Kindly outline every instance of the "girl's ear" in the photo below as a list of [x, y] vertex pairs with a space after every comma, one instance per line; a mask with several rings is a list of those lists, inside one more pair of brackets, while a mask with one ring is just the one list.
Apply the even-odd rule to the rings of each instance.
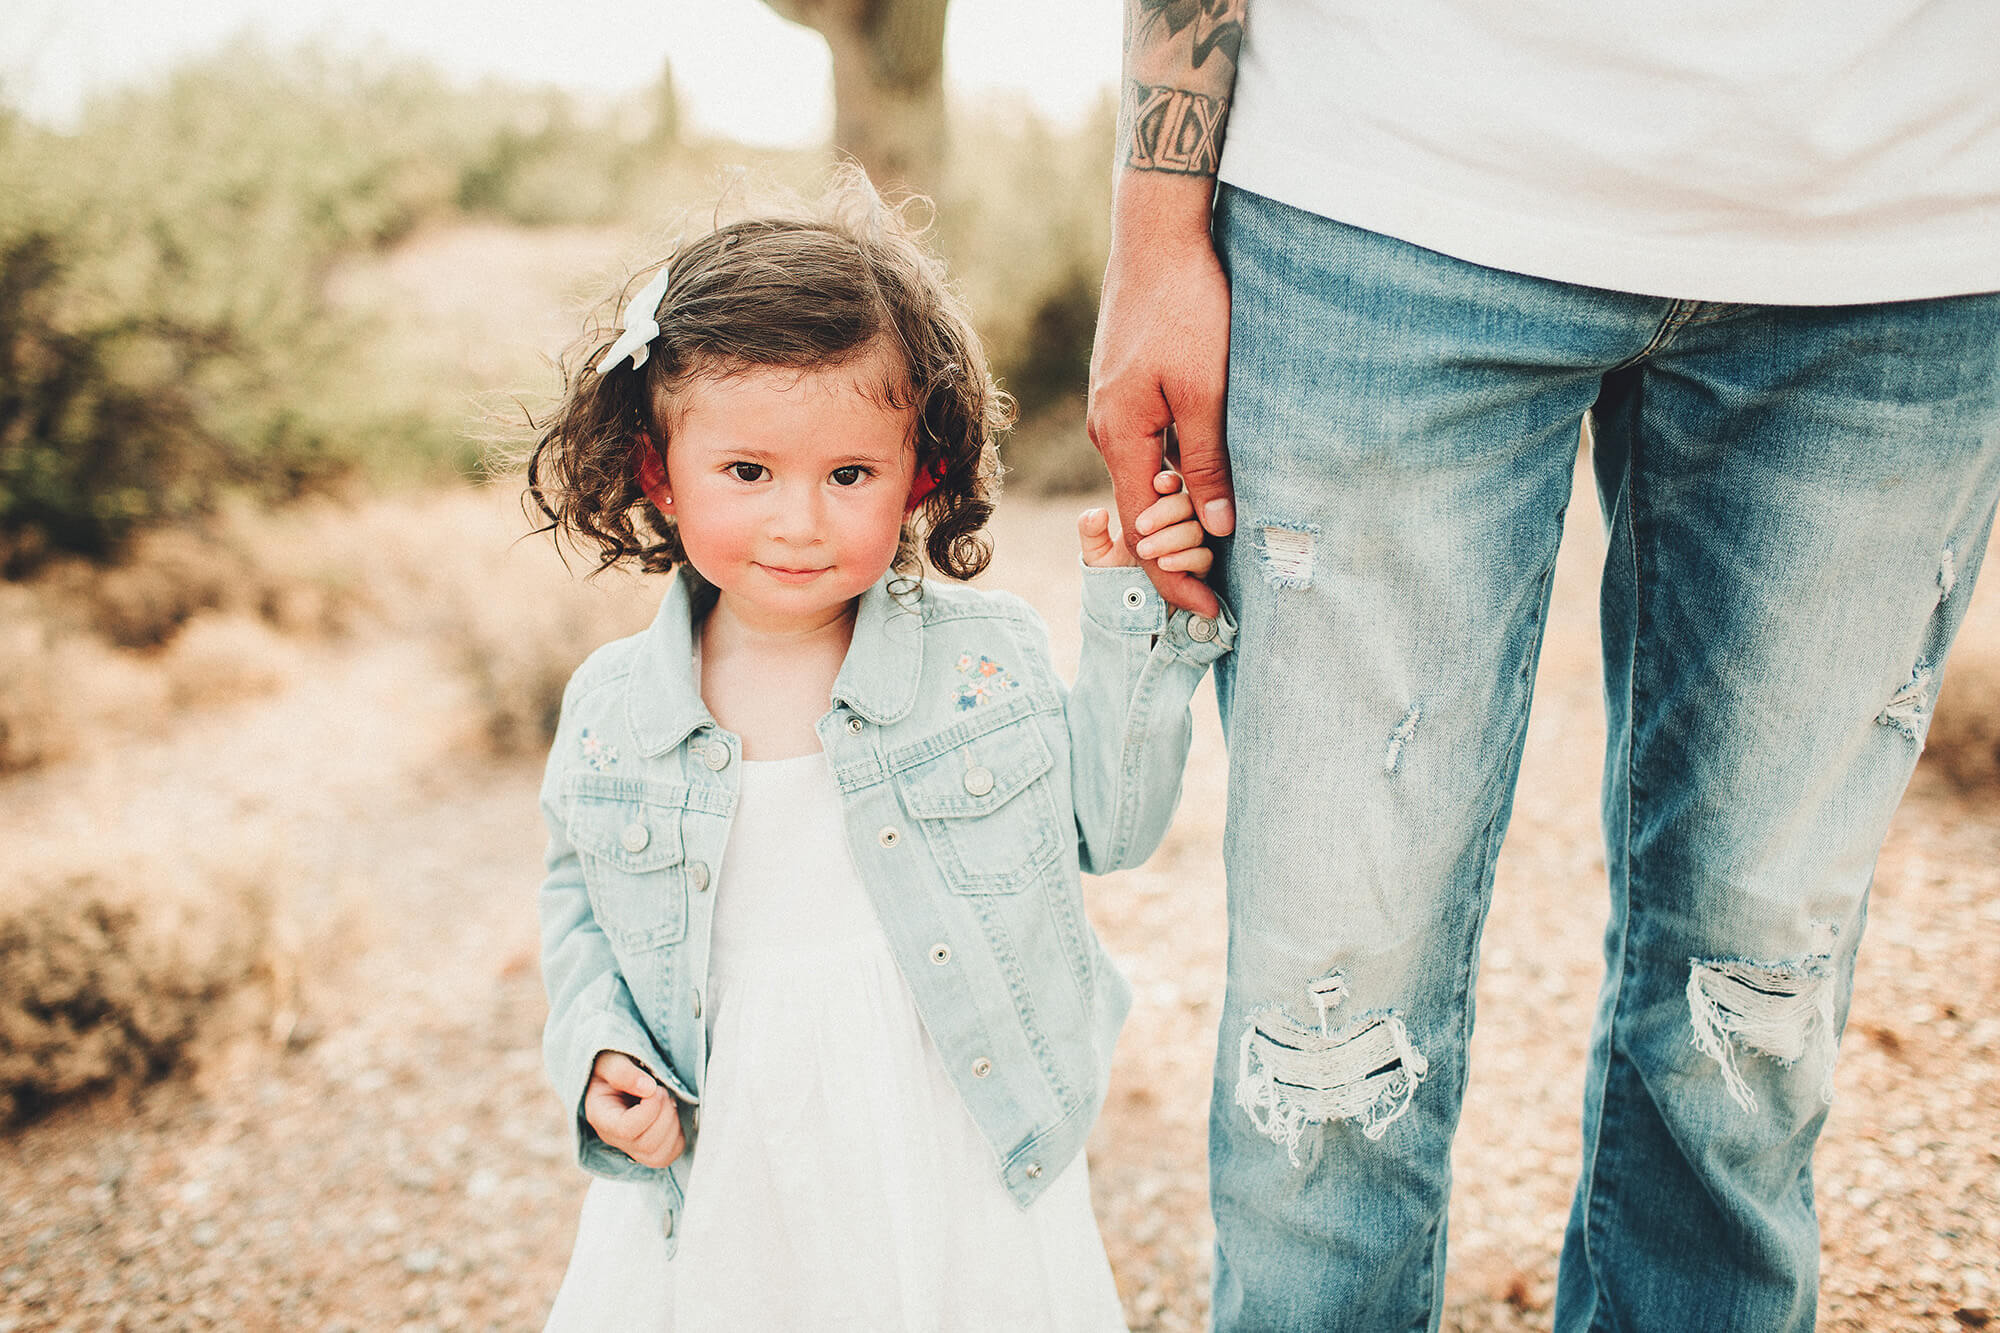
[[943, 460], [935, 460], [931, 464], [919, 467], [913, 478], [906, 504], [906, 517], [914, 513], [942, 479]]
[[648, 432], [640, 431], [634, 447], [634, 464], [637, 481], [642, 492], [663, 514], [671, 514], [672, 498], [662, 457]]

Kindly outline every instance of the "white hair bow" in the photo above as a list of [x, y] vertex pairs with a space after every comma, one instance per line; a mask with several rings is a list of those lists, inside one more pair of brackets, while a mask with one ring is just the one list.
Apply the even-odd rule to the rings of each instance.
[[624, 310], [619, 337], [598, 361], [596, 368], [597, 374], [604, 375], [629, 356], [635, 370], [643, 367], [649, 356], [650, 344], [661, 332], [656, 318], [659, 305], [669, 285], [671, 270], [670, 266], [664, 268], [634, 296]]

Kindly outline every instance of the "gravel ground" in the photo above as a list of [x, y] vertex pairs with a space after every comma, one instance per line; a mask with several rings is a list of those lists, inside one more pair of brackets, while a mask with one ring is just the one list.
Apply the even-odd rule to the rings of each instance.
[[[284, 693], [183, 722], [163, 736], [13, 780], [0, 790], [0, 843], [18, 848], [55, 830], [164, 829], [187, 841], [277, 847], [314, 920], [295, 1028], [215, 1036], [183, 1076], [61, 1110], [0, 1140], [0, 1333], [32, 1329], [536, 1329], [561, 1273], [585, 1179], [566, 1161], [558, 1110], [542, 1084], [532, 902], [541, 837], [533, 803], [538, 763], [480, 758], [472, 703], [421, 642], [378, 637], [327, 650], [318, 670]], [[1822, 1326], [1837, 1330], [1980, 1329], [2000, 1314], [2000, 1151], [2000, 809], [1920, 772], [1884, 851], [1817, 1177], [1824, 1224]], [[1592, 584], [1602, 545], [1582, 503], [1560, 569], [1515, 818], [1500, 863], [1479, 988], [1473, 1074], [1456, 1152], [1447, 1329], [1547, 1329], [1557, 1248], [1577, 1163], [1577, 1107], [1605, 905], [1595, 797], [1601, 739]], [[1097, 1203], [1132, 1327], [1173, 1331], [1203, 1326], [1210, 1255], [1202, 1140], [1223, 962], [1221, 741], [1205, 694], [1187, 792], [1175, 831], [1151, 865], [1095, 884], [1093, 914], [1137, 992], [1106, 1115], [1090, 1144]], [[996, 581], [1034, 596], [1073, 655], [1070, 508], [1012, 498], [1004, 507]], [[2000, 653], [2000, 598], [1989, 588], [1967, 633]]]

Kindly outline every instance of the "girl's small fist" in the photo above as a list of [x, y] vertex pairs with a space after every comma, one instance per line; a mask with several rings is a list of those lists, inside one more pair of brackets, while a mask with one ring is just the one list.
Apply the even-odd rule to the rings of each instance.
[[634, 1060], [619, 1052], [603, 1051], [597, 1055], [582, 1101], [585, 1119], [608, 1146], [623, 1152], [642, 1165], [659, 1168], [667, 1166], [684, 1151], [685, 1141], [680, 1125], [676, 1098]]

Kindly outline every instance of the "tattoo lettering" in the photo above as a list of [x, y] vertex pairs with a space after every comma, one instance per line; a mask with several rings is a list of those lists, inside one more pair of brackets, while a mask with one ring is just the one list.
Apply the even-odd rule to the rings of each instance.
[[1164, 25], [1169, 36], [1175, 37], [1192, 27], [1192, 67], [1200, 70], [1212, 53], [1219, 51], [1234, 65], [1238, 60], [1242, 39], [1246, 0], [1135, 0], [1141, 30]]
[[1126, 165], [1133, 169], [1196, 175], [1213, 175], [1217, 172], [1228, 112], [1228, 100], [1170, 86], [1149, 86], [1128, 80], [1121, 117], [1128, 141]]

